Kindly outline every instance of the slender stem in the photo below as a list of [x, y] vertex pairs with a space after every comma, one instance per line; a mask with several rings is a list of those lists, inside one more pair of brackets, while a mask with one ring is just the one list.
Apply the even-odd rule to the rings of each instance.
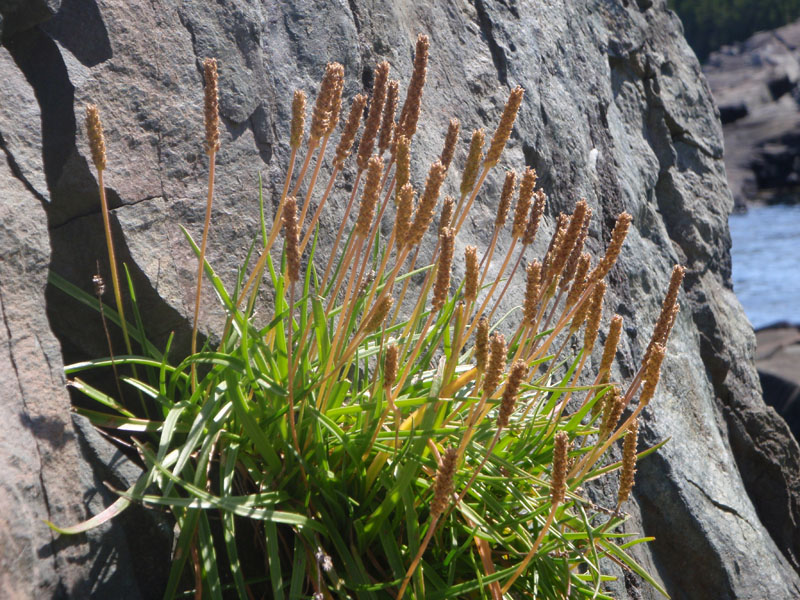
[[[213, 198], [214, 184], [215, 164], [216, 152], [212, 151], [209, 155], [209, 168], [208, 189], [206, 211], [204, 226], [198, 263], [196, 298], [191, 343], [191, 355], [196, 354], [198, 321], [205, 259]], [[196, 389], [196, 367], [193, 361], [191, 369], [191, 376], [192, 390]]]
[[468, 213], [489, 171], [490, 167], [484, 166], [477, 182], [473, 189], [456, 225], [455, 230], [456, 234], [459, 232]]
[[335, 259], [339, 244], [349, 217], [357, 192], [360, 180], [363, 173], [363, 169], [359, 169], [357, 173], [356, 177], [350, 197], [336, 236], [333, 246], [330, 251], [330, 255], [322, 281], [321, 290], [326, 288], [331, 269]]
[[516, 580], [522, 573], [529, 564], [547, 532], [552, 524], [559, 504], [554, 502], [546, 521], [541, 530], [532, 547], [511, 577], [506, 583], [501, 590], [501, 594], [505, 595]]
[[325, 204], [330, 195], [335, 179], [339, 172], [339, 167], [334, 166], [325, 191], [312, 217], [311, 221], [299, 247], [299, 253], [302, 254], [313, 233], [322, 211]]
[[422, 556], [430, 541], [438, 523], [440, 515], [437, 514], [432, 517], [430, 525], [425, 537], [416, 555], [412, 561], [407, 572], [400, 588], [396, 596], [397, 600], [402, 599], [409, 582], [420, 561]]
[[302, 211], [298, 221], [300, 229], [301, 231], [305, 220], [313, 191], [315, 187], [318, 176], [323, 160], [326, 147], [328, 142], [329, 136], [325, 136], [322, 141], [313, 173], [310, 181]]

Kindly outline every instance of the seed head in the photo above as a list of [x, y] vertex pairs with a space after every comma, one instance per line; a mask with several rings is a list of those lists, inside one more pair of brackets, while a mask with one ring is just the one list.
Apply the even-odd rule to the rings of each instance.
[[543, 266], [541, 280], [543, 284], [552, 280], [555, 273], [556, 260], [561, 248], [564, 243], [570, 218], [563, 213], [560, 213], [556, 222], [556, 226], [543, 262]]
[[618, 217], [613, 230], [610, 242], [608, 246], [604, 257], [594, 270], [590, 275], [590, 281], [594, 281], [605, 277], [614, 265], [621, 251], [622, 246], [632, 220], [632, 216], [628, 212], [623, 212]]
[[515, 211], [514, 219], [512, 227], [512, 237], [517, 238], [523, 237], [526, 227], [526, 223], [534, 190], [536, 179], [536, 171], [528, 166], [522, 176], [519, 192], [519, 197]]
[[396, 184], [399, 189], [406, 184], [409, 183], [410, 175], [410, 151], [411, 139], [404, 136], [400, 136], [397, 143], [397, 151], [396, 160], [397, 164], [396, 169]]
[[582, 231], [588, 208], [587, 202], [583, 199], [578, 202], [570, 219], [557, 253], [555, 254], [551, 270], [548, 275], [554, 282], [561, 274], [564, 269], [568, 259]]
[[598, 332], [602, 315], [602, 308], [604, 295], [607, 287], [605, 281], [599, 281], [592, 292], [591, 303], [588, 313], [586, 328], [584, 335], [584, 353], [590, 353], [594, 346]]
[[426, 80], [429, 44], [427, 35], [420, 34], [417, 38], [413, 71], [408, 87], [406, 99], [402, 108], [399, 126], [400, 133], [411, 139], [416, 131], [420, 112], [423, 89]]
[[206, 135], [205, 140], [205, 147], [206, 153], [210, 155], [218, 151], [220, 147], [218, 93], [218, 80], [217, 63], [215, 59], [211, 58], [206, 58], [203, 63], [204, 69], [205, 88], [204, 107], [204, 115]]
[[98, 171], [103, 171], [106, 167], [106, 154], [103, 129], [97, 106], [93, 104], [86, 105], [86, 126], [88, 139], [93, 162]]
[[444, 144], [440, 158], [440, 162], [444, 165], [445, 169], [448, 169], [452, 161], [458, 139], [460, 128], [460, 122], [454, 118], [450, 120]]
[[474, 302], [477, 298], [478, 291], [479, 265], [476, 246], [468, 245], [465, 249], [465, 291], [464, 296], [467, 301]]
[[634, 483], [635, 469], [637, 457], [636, 453], [638, 437], [638, 418], [629, 427], [624, 439], [622, 465], [618, 495], [618, 503], [621, 504], [628, 499]]
[[390, 68], [389, 63], [385, 61], [376, 66], [374, 73], [374, 82], [372, 96], [363, 134], [359, 146], [357, 158], [357, 162], [359, 169], [366, 169], [369, 160], [373, 150], [375, 140], [378, 134], [381, 123], [381, 116], [386, 96], [389, 70]]
[[382, 325], [393, 305], [394, 300], [393, 297], [387, 294], [381, 297], [377, 302], [373, 309], [372, 313], [369, 317], [365, 330], [367, 332], [372, 332], [378, 330]]
[[490, 340], [490, 348], [488, 362], [483, 387], [483, 394], [488, 397], [493, 393], [498, 386], [506, 365], [507, 350], [504, 336], [499, 333], [495, 333]]
[[511, 92], [504, 109], [500, 122], [492, 140], [484, 162], [484, 166], [489, 167], [496, 165], [509, 138], [524, 94], [523, 87], [517, 86]]
[[603, 413], [603, 420], [599, 432], [599, 438], [604, 439], [614, 431], [619, 421], [625, 406], [625, 401], [618, 387], [614, 386], [610, 393], [606, 394]]
[[282, 216], [284, 232], [288, 276], [290, 281], [295, 282], [299, 280], [300, 266], [299, 241], [299, 234], [297, 216], [297, 202], [295, 197], [287, 197], [284, 201], [284, 206]]
[[444, 305], [448, 295], [450, 283], [451, 268], [454, 250], [454, 243], [455, 233], [452, 228], [445, 228], [440, 237], [440, 244], [441, 246], [436, 280], [434, 285], [432, 305], [434, 310], [439, 311]]
[[553, 465], [551, 479], [551, 497], [553, 506], [560, 504], [564, 501], [566, 494], [566, 483], [568, 456], [570, 443], [567, 434], [562, 431], [555, 434], [554, 443], [554, 448]]
[[541, 263], [537, 260], [528, 264], [526, 271], [527, 278], [524, 305], [524, 320], [526, 324], [533, 325], [536, 320], [538, 302], [540, 291], [540, 285]]
[[498, 416], [498, 428], [502, 429], [508, 426], [510, 416], [513, 412], [521, 384], [528, 372], [528, 366], [524, 360], [517, 360], [512, 365], [506, 386], [504, 391]]
[[483, 129], [477, 129], [473, 131], [470, 146], [462, 177], [460, 192], [462, 197], [466, 197], [472, 190], [477, 180], [480, 163], [485, 136]]
[[411, 240], [411, 244], [415, 245], [419, 243], [430, 225], [439, 195], [446, 173], [444, 166], [438, 160], [433, 163], [430, 169], [426, 182], [425, 190], [417, 208], [416, 214], [410, 232]]
[[592, 210], [587, 204], [586, 212], [580, 232], [568, 259], [563, 271], [560, 284], [560, 289], [565, 290], [575, 275], [579, 260], [582, 253], [585, 240], [588, 234], [589, 223], [591, 218]]
[[383, 114], [379, 137], [379, 153], [382, 155], [390, 146], [395, 127], [395, 117], [398, 99], [398, 81], [391, 79], [388, 83], [386, 99], [383, 110]]
[[306, 96], [305, 92], [299, 90], [295, 90], [292, 105], [292, 116], [290, 132], [290, 147], [294, 150], [298, 150], [302, 142], [305, 118]]
[[314, 143], [336, 127], [336, 123], [331, 127], [332, 110], [335, 109], [337, 122], [341, 99], [336, 99], [337, 92], [340, 96], [343, 85], [343, 66], [335, 61], [327, 64], [325, 73], [322, 79], [319, 92], [313, 109], [309, 137], [309, 144]]
[[328, 126], [325, 132], [325, 136], [330, 136], [335, 130], [339, 122], [339, 118], [341, 110], [342, 100], [342, 95], [344, 84], [344, 69], [342, 65], [334, 63], [337, 67], [333, 82], [333, 88], [329, 106], [329, 111]]
[[430, 511], [432, 516], [437, 516], [443, 513], [449, 504], [454, 490], [454, 477], [458, 455], [456, 447], [449, 447], [445, 452], [441, 463], [438, 468], [434, 484], [434, 493]]
[[367, 100], [367, 96], [359, 94], [354, 98], [340, 141], [336, 148], [335, 155], [333, 162], [334, 166], [341, 168], [344, 162], [350, 154], [361, 120]]
[[591, 259], [589, 253], [583, 253], [578, 260], [576, 271], [565, 305], [565, 310], [571, 309], [581, 296], [586, 288], [587, 280], [587, 274], [589, 270]]
[[396, 213], [395, 238], [396, 248], [401, 249], [410, 243], [409, 234], [414, 206], [414, 188], [410, 183], [406, 183], [398, 192], [398, 201]]
[[355, 228], [356, 234], [365, 237], [368, 235], [372, 222], [380, 193], [380, 185], [383, 166], [383, 160], [378, 156], [374, 156], [368, 161], [367, 176]]
[[489, 320], [485, 317], [480, 318], [476, 331], [475, 354], [477, 370], [482, 373], [485, 372], [487, 367], [489, 350], [488, 351], [489, 339]]
[[497, 211], [495, 222], [495, 228], [498, 229], [502, 228], [507, 218], [512, 198], [515, 190], [516, 180], [516, 172], [512, 170], [506, 172], [506, 174], [500, 200]]
[[623, 319], [620, 315], [615, 315], [611, 320], [598, 373], [602, 380], [607, 380], [608, 375], [614, 358], [621, 334]]
[[533, 243], [543, 214], [546, 202], [546, 195], [542, 190], [538, 190], [534, 195], [533, 203], [522, 240], [523, 245], [529, 245]]
[[660, 377], [660, 371], [666, 350], [663, 345], [657, 343], [653, 345], [644, 369], [644, 381], [640, 398], [640, 404], [647, 405], [653, 397]]
[[677, 313], [678, 306], [677, 299], [685, 273], [685, 268], [679, 265], [675, 265], [673, 269], [668, 290], [662, 305], [661, 312], [658, 319], [645, 356], [647, 358], [651, 352], [652, 346], [657, 343], [665, 346]]
[[452, 219], [455, 208], [455, 201], [451, 196], [446, 196], [442, 208], [440, 216], [438, 233], [440, 236], [445, 229], [451, 226]]
[[396, 379], [398, 365], [399, 349], [397, 345], [393, 343], [387, 347], [384, 363], [384, 370], [383, 385], [385, 389], [391, 389], [395, 383]]

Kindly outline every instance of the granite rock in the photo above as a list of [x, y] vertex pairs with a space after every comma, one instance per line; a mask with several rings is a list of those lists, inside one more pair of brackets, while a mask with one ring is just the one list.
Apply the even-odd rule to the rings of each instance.
[[[104, 121], [109, 160], [106, 182], [120, 256], [131, 268], [151, 335], [157, 340], [177, 331], [176, 353], [185, 348], [193, 295], [194, 260], [177, 225], [184, 224], [197, 239], [202, 228], [207, 160], [202, 150], [202, 59], [212, 54], [220, 60], [222, 139], [208, 258], [229, 284], [258, 230], [258, 176], [262, 175], [268, 216], [273, 214], [288, 160], [288, 119], [292, 89], [302, 88], [312, 96], [327, 61], [338, 60], [346, 69], [345, 98], [369, 88], [373, 64], [385, 58], [404, 85], [410, 73], [417, 32], [431, 37], [431, 57], [420, 128], [414, 143], [413, 181], [420, 182], [439, 152], [449, 118], [460, 118], [463, 138], [455, 159], [456, 170], [463, 164], [469, 132], [477, 126], [492, 130], [511, 87], [520, 83], [527, 92], [501, 167], [491, 175], [458, 239], [456, 254], [467, 244], [487, 245], [504, 168], [536, 167], [550, 203], [532, 258], [543, 251], [557, 215], [585, 196], [595, 211], [588, 247], [596, 256], [608, 239], [616, 215], [624, 209], [634, 216], [634, 226], [610, 281], [606, 320], [616, 311], [626, 319], [617, 375], [628, 378], [644, 353], [674, 263], [688, 267], [679, 316], [657, 396], [644, 413], [642, 437], [649, 444], [670, 437], [668, 445], [640, 465], [628, 528], [657, 537], [651, 545], [635, 547], [634, 556], [677, 598], [791, 598], [799, 595], [800, 452], [786, 425], [763, 401], [753, 359], [755, 337], [731, 289], [727, 217], [734, 205], [724, 174], [721, 127], [705, 79], [665, 1], [592, 0], [586, 3], [537, 3], [514, 0], [351, 2], [226, 0], [214, 3], [186, 3], [173, 0], [99, 0], [95, 2], [63, 2], [60, 12], [44, 25], [14, 35], [5, 42], [11, 59], [0, 63], [4, 77], [27, 81], [39, 106], [41, 129], [25, 132], [12, 114], [0, 116], [0, 135], [15, 142], [5, 147], [15, 181], [38, 227], [27, 234], [41, 248], [52, 247], [51, 268], [88, 290], [97, 259], [106, 275], [96, 188], [82, 122], [85, 103], [98, 103]], [[106, 352], [97, 318], [51, 288], [36, 306], [49, 316], [66, 362]], [[329, 248], [355, 174], [349, 163], [321, 222], [320, 247]], [[656, 598], [657, 594], [635, 575], [620, 571], [608, 591], [621, 598]], [[225, 317], [208, 292], [200, 322], [211, 336]], [[592, 489], [598, 502], [606, 502], [613, 489]], [[444, 186], [450, 194], [459, 183], [452, 174]], [[428, 235], [421, 251], [429, 254], [435, 241]], [[509, 308], [521, 300], [518, 289], [508, 297]]]

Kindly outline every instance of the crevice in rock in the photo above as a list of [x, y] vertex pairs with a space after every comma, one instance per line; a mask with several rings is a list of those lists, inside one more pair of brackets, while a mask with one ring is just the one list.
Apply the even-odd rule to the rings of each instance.
[[348, 4], [353, 20], [357, 33], [360, 34], [361, 32], [361, 19], [359, 9], [356, 0], [348, 0]]
[[687, 478], [688, 483], [692, 485], [717, 508], [722, 511], [733, 515], [737, 517], [749, 525], [748, 526], [755, 530], [751, 522], [732, 507], [722, 503], [716, 500], [707, 493], [703, 487], [692, 480]]
[[[165, 197], [162, 195], [152, 195], [137, 199], [127, 201], [123, 204], [118, 194], [111, 188], [106, 188], [106, 194], [108, 202], [110, 206], [109, 213], [112, 214], [116, 211], [123, 209], [127, 207], [134, 206], [142, 202]], [[80, 214], [76, 214], [65, 220], [51, 226], [49, 230], [56, 231], [70, 225], [75, 221], [89, 217], [101, 214], [101, 209], [98, 205], [98, 207]]]
[[0, 148], [6, 156], [7, 163], [12, 173], [25, 187], [28, 191], [38, 199], [41, 203], [46, 204], [47, 202], [46, 198], [39, 192], [35, 188], [31, 182], [25, 177], [15, 158], [6, 143], [1, 132], [0, 135]]
[[474, 0], [474, 4], [477, 12], [478, 24], [489, 49], [494, 65], [498, 75], [498, 79], [503, 85], [508, 85], [507, 74], [508, 67], [507, 60], [504, 49], [500, 46], [495, 38], [493, 31], [493, 23], [487, 11], [483, 0]]

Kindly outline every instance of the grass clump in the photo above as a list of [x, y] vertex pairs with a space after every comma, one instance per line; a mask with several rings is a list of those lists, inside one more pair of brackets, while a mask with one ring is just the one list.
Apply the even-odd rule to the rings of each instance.
[[[604, 279], [618, 257], [631, 217], [620, 214], [606, 253], [595, 263], [583, 249], [592, 210], [580, 200], [571, 215], [561, 215], [546, 254], [527, 264], [524, 306], [515, 307], [516, 330], [494, 318], [514, 274], [534, 240], [546, 203], [531, 168], [520, 177], [508, 171], [489, 248], [465, 247], [466, 281], [453, 281], [454, 247], [469, 210], [501, 156], [523, 98], [523, 88], [514, 88], [484, 156], [485, 132], [473, 131], [457, 198], [445, 198], [437, 232], [432, 226], [458, 138], [459, 121], [451, 120], [444, 149], [420, 188], [411, 181], [410, 164], [427, 68], [428, 38], [419, 36], [411, 81], [397, 121], [399, 87], [385, 62], [377, 66], [372, 99], [356, 95], [332, 157], [325, 150], [338, 128], [344, 72], [336, 62], [328, 65], [315, 102], [305, 143], [306, 95], [300, 90], [293, 95], [289, 167], [270, 231], [262, 217], [262, 234], [230, 290], [205, 259], [208, 217], [199, 246], [186, 234], [198, 257], [197, 307], [204, 275], [229, 316], [218, 345], [195, 350], [198, 309], [195, 313], [192, 354], [175, 365], [148, 340], [139, 317], [125, 328], [141, 352], [66, 366], [71, 385], [102, 405], [97, 409], [76, 409], [112, 435], [132, 435], [145, 469], [140, 479], [108, 509], [88, 522], [58, 530], [76, 534], [109, 519], [133, 502], [169, 508], [179, 531], [165, 597], [384, 598], [606, 597], [604, 558], [617, 563], [659, 586], [626, 552], [646, 539], [619, 533], [637, 459], [636, 437], [637, 416], [652, 397], [675, 313], [682, 270], [678, 266], [645, 362], [628, 386], [610, 380], [609, 371], [621, 330], [622, 317], [613, 316], [600, 370], [594, 376], [584, 371], [603, 320]], [[321, 256], [316, 243], [320, 215], [353, 149], [365, 110], [367, 114], [357, 151], [355, 183], [334, 242]], [[134, 366], [141, 373], [120, 378], [143, 397], [141, 413], [79, 379], [82, 371], [113, 367], [117, 373]], [[213, 197], [214, 156], [219, 146], [216, 109], [216, 62], [206, 61], [206, 151], [210, 159], [207, 218]], [[602, 510], [580, 495], [585, 482], [622, 469], [617, 505]], [[489, 276], [490, 260], [516, 194], [512, 243], [493, 282]], [[116, 312], [52, 273], [56, 286], [101, 309], [110, 322], [126, 327], [115, 276]], [[253, 318], [265, 284], [274, 300], [267, 324]], [[608, 449], [625, 435], [623, 462], [608, 461]], [[321, 195], [314, 195], [326, 159], [330, 176]], [[431, 255], [422, 244], [425, 237], [439, 234]], [[380, 234], [381, 222], [390, 227], [388, 239]]]

